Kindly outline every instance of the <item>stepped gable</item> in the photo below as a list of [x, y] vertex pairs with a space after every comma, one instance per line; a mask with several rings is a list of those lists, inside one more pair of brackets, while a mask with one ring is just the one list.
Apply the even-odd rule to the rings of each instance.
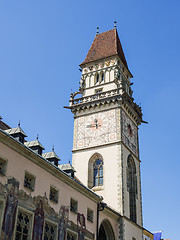
[[105, 58], [116, 55], [118, 55], [123, 63], [124, 63], [125, 66], [129, 71], [125, 57], [120, 40], [116, 29], [112, 29], [112, 30], [107, 31], [96, 35], [96, 36], [93, 42], [85, 59], [80, 65], [80, 66], [91, 62]]

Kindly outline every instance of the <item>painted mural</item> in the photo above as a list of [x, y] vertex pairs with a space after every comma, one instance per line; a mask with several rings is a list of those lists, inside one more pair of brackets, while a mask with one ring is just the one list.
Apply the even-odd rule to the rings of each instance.
[[85, 220], [85, 216], [82, 214], [78, 213], [77, 215], [77, 219], [78, 233], [78, 240], [84, 240], [85, 233], [86, 227]]
[[5, 192], [6, 204], [5, 208], [3, 221], [2, 228], [2, 236], [4, 240], [11, 240], [14, 228], [16, 213], [18, 201], [19, 186], [19, 182], [15, 179], [14, 178], [10, 178], [7, 183], [5, 187]]
[[41, 200], [40, 200], [34, 214], [34, 222], [33, 231], [33, 235], [32, 239], [35, 240], [42, 240], [43, 231], [44, 219], [43, 201]]
[[[1, 232], [0, 235], [0, 240], [13, 240], [16, 235], [16, 239], [23, 239], [42, 240], [45, 233], [45, 220], [51, 221], [54, 226], [57, 226], [58, 235], [52, 240], [62, 240], [69, 239], [71, 240], [76, 239], [75, 235], [78, 234], [78, 240], [84, 240], [86, 236], [89, 240], [94, 240], [94, 235], [86, 229], [85, 218], [83, 214], [79, 213], [77, 215], [77, 221], [76, 223], [69, 220], [69, 206], [60, 205], [60, 209], [58, 213], [52, 208], [46, 195], [42, 196], [33, 196], [24, 191], [19, 189], [19, 182], [14, 178], [8, 178], [7, 182], [4, 186], [1, 182], [0, 185], [0, 200], [1, 206], [0, 213], [2, 217], [2, 222], [0, 221], [1, 226], [0, 227]], [[25, 224], [26, 221], [26, 232], [25, 234], [23, 228], [20, 229], [20, 225]], [[71, 235], [71, 232], [76, 234]]]
[[67, 229], [68, 225], [69, 211], [69, 207], [67, 207], [63, 205], [62, 205], [59, 212], [59, 217], [58, 232], [58, 236], [59, 240], [65, 240], [66, 236]]

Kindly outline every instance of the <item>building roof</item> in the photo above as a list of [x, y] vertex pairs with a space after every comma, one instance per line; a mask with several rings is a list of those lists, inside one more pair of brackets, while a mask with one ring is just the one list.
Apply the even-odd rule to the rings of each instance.
[[50, 152], [44, 153], [42, 155], [43, 158], [48, 159], [55, 158], [59, 160], [60, 160], [60, 159], [54, 151]]
[[75, 173], [75, 170], [71, 164], [70, 163], [68, 164], [59, 165], [59, 167], [62, 171], [69, 170], [73, 170]]
[[96, 35], [94, 40], [91, 46], [85, 59], [80, 65], [80, 66], [84, 64], [88, 63], [105, 58], [116, 55], [118, 55], [123, 63], [124, 63], [125, 67], [128, 69], [127, 63], [125, 57], [120, 40], [116, 29], [112, 29], [112, 30], [107, 31]]
[[34, 141], [25, 142], [24, 144], [25, 146], [31, 148], [32, 147], [39, 146], [44, 150], [45, 149], [42, 145], [38, 140], [36, 140]]
[[11, 128], [3, 131], [5, 131], [5, 132], [11, 135], [15, 134], [20, 133], [26, 137], [27, 137], [23, 130], [19, 127], [19, 126], [15, 128]]
[[10, 129], [10, 126], [9, 126], [1, 120], [2, 118], [1, 116], [0, 119], [0, 129], [5, 130]]

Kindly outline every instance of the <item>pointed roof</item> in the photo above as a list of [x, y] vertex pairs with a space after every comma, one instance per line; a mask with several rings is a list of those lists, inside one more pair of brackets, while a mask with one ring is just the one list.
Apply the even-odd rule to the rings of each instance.
[[29, 148], [38, 146], [44, 150], [46, 149], [42, 146], [42, 144], [37, 140], [33, 141], [26, 142], [23, 144], [27, 147], [29, 147]]
[[27, 137], [27, 136], [21, 128], [22, 127], [15, 127], [17, 128], [12, 128], [5, 130], [4, 131], [9, 134], [11, 135], [15, 134], [20, 133], [26, 137]]
[[50, 159], [55, 158], [59, 160], [60, 160], [60, 159], [54, 151], [51, 152], [43, 153], [42, 156], [43, 157], [46, 159]]
[[107, 31], [96, 35], [94, 40], [85, 59], [80, 65], [80, 66], [84, 64], [88, 63], [105, 58], [116, 55], [118, 55], [123, 63], [124, 63], [125, 66], [129, 71], [125, 57], [120, 40], [116, 29], [112, 29], [112, 30]]

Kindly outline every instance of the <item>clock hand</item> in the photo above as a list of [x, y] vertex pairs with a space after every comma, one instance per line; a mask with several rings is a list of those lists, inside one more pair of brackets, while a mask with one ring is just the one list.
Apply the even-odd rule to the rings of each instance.
[[94, 119], [95, 125], [97, 130], [98, 126], [98, 120], [96, 119]]

